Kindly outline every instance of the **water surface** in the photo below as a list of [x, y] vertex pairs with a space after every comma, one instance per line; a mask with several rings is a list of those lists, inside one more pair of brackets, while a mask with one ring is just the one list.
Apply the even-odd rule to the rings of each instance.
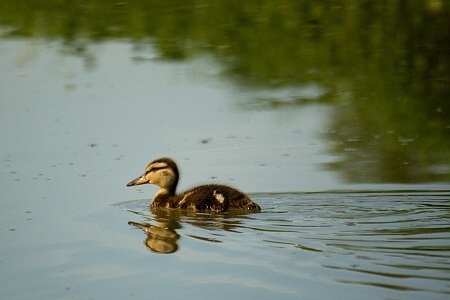
[[[449, 8], [445, 1], [403, 2], [386, 1], [330, 4], [313, 1], [261, 1], [236, 4], [219, 0], [212, 3], [177, 1], [135, 1], [131, 3], [81, 2], [57, 5], [46, 1], [1, 1], [0, 7], [0, 296], [9, 299], [123, 299], [130, 298], [197, 299], [201, 298], [292, 299], [388, 299], [448, 299], [450, 291], [449, 250], [450, 149], [449, 68]], [[181, 171], [180, 190], [207, 182], [230, 184], [247, 193], [262, 206], [262, 213], [248, 214], [183, 213], [178, 211], [150, 212], [147, 205], [157, 188], [149, 186], [128, 189], [125, 184], [142, 173], [147, 163], [163, 155], [176, 159]]]
[[[137, 236], [145, 240], [141, 247], [151, 254], [171, 252], [173, 257], [168, 263], [166, 270], [158, 272], [164, 277], [175, 271], [180, 284], [191, 283], [200, 297], [206, 297], [210, 290], [218, 291], [218, 298], [226, 298], [230, 294], [254, 298], [275, 299], [304, 298], [313, 299], [356, 299], [363, 293], [369, 299], [390, 299], [394, 298], [411, 299], [444, 299], [449, 295], [450, 247], [449, 239], [450, 196], [448, 192], [393, 191], [389, 192], [362, 192], [275, 194], [259, 194], [251, 196], [264, 208], [261, 213], [240, 215], [230, 214], [186, 213], [165, 210], [150, 213], [144, 200], [121, 203], [116, 205], [130, 212], [129, 218], [147, 225], [146, 232], [138, 230]], [[208, 291], [203, 295], [202, 288]]]

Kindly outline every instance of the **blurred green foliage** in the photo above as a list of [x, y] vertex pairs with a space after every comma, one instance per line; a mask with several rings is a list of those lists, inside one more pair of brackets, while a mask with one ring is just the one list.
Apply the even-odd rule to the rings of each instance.
[[[228, 78], [244, 86], [271, 88], [318, 83], [329, 91], [317, 100], [335, 104], [335, 109], [325, 134], [332, 142], [331, 152], [338, 155], [338, 161], [328, 166], [343, 171], [350, 182], [423, 182], [450, 181], [450, 3], [444, 0], [378, 1], [368, 0], [356, 1], [344, 0], [312, 1], [280, 0], [218, 1], [184, 0], [142, 0], [125, 2], [105, 1], [65, 1], [61, 0], [15, 1], [0, 1], [0, 38], [33, 38], [62, 40], [64, 45], [89, 60], [86, 49], [90, 44], [109, 39], [124, 39], [137, 44], [151, 42], [166, 60], [179, 60], [209, 52], [224, 64]], [[296, 105], [301, 107], [303, 101], [296, 101]]]

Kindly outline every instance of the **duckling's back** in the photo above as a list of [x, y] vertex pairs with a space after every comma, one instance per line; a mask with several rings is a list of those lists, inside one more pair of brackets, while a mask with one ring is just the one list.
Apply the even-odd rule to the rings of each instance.
[[256, 212], [261, 210], [258, 204], [255, 203], [240, 191], [225, 185], [210, 184], [199, 186], [172, 197], [162, 197], [159, 199], [154, 199], [151, 207], [165, 207], [178, 208], [199, 211], [207, 211], [220, 212], [232, 210], [239, 210], [252, 211]]

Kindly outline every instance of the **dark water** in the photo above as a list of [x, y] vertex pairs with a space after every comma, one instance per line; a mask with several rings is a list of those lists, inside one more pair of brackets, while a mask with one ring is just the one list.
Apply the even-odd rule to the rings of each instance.
[[[449, 281], [450, 277], [450, 192], [393, 191], [389, 192], [349, 192], [329, 193], [259, 194], [252, 197], [264, 208], [262, 213], [244, 215], [170, 212], [164, 211], [149, 213], [147, 204], [142, 200], [117, 204], [129, 213], [130, 220], [146, 225], [143, 231], [135, 234], [145, 240], [142, 247], [155, 257], [171, 252], [174, 257], [168, 260], [164, 274], [176, 272], [178, 280], [192, 282], [194, 290], [202, 286], [209, 292], [215, 290], [220, 298], [225, 298], [230, 288], [233, 295], [246, 297], [270, 299], [292, 299], [296, 298], [319, 299], [356, 299], [364, 293], [364, 297], [370, 299], [446, 299], [450, 293]], [[207, 297], [200, 288], [197, 292], [200, 297]], [[171, 298], [178, 291], [168, 292]], [[180, 262], [176, 257], [184, 258]]]

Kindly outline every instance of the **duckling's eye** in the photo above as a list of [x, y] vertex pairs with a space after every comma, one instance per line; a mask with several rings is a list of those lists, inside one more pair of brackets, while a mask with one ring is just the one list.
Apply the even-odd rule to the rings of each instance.
[[153, 166], [155, 167], [153, 167], [148, 171], [150, 172], [157, 171], [163, 168], [159, 167]]
[[145, 171], [145, 175], [146, 175], [154, 171], [155, 171], [156, 168], [154, 167], [151, 168]]

